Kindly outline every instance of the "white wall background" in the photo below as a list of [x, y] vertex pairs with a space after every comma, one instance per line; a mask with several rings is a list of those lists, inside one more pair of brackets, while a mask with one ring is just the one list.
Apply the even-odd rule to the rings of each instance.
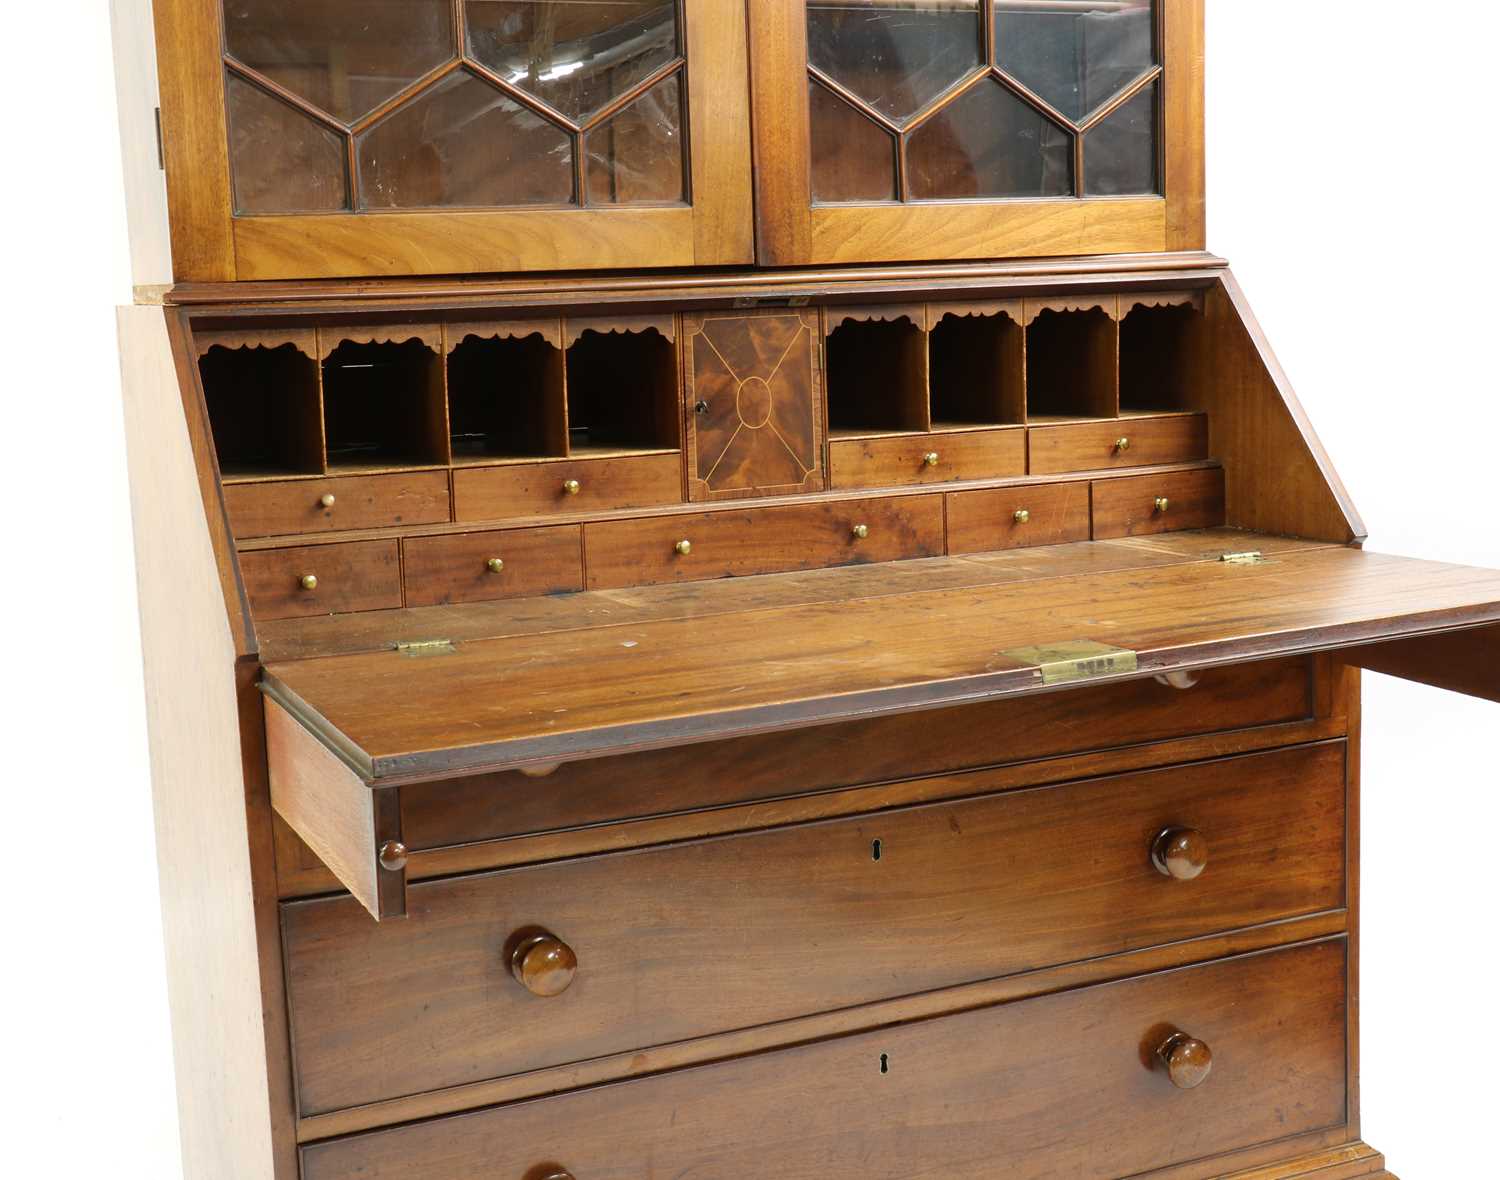
[[[67, 69], [54, 65], [61, 19], [55, 6], [15, 5], [7, 17], [4, 119], [8, 179], [0, 189], [5, 240], [4, 501], [8, 510], [3, 627], [7, 898], [3, 962], [6, 1172], [19, 1176], [175, 1180], [179, 1169], [156, 890], [128, 511], [111, 306], [129, 295], [107, 20], [100, 0], [66, 18]], [[1493, 129], [1480, 118], [1494, 97], [1500, 13], [1478, 0], [1436, 6], [1209, 0], [1210, 246], [1230, 259], [1371, 529], [1371, 548], [1500, 568], [1494, 485], [1500, 442], [1500, 292]], [[1372, 676], [1367, 697], [1364, 835], [1364, 1105], [1366, 1132], [1407, 1180], [1474, 1174], [1473, 1131], [1486, 1127], [1495, 1085], [1486, 1064], [1500, 1058], [1490, 942], [1497, 889], [1489, 837], [1500, 825], [1496, 707]]]

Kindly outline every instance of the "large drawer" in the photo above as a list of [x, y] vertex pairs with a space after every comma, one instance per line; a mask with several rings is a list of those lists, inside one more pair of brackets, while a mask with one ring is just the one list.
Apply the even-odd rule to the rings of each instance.
[[1068, 695], [1009, 699], [842, 724], [563, 764], [541, 778], [518, 770], [402, 787], [402, 841], [413, 850], [435, 849], [486, 840], [700, 810], [915, 776], [928, 776], [1225, 731], [1308, 720], [1314, 715], [1312, 661], [1300, 658], [1207, 669], [1186, 692], [1149, 678], [1077, 690]]
[[[947, 1180], [1112, 1180], [1344, 1124], [1347, 1117], [1345, 943], [1335, 940], [1113, 983], [685, 1071], [304, 1147], [303, 1180], [467, 1180], [481, 1176], [524, 1179], [569, 1174], [581, 1180], [895, 1180], [940, 1176]], [[1156, 1053], [1179, 1034], [1199, 1040], [1214, 1055], [1211, 1073], [1196, 1089], [1177, 1089]]]
[[[376, 924], [352, 897], [287, 903], [283, 923], [299, 1099], [304, 1115], [546, 1067], [1340, 907], [1344, 904], [1344, 745], [1326, 744], [686, 844], [411, 885], [407, 921]], [[573, 986], [544, 999], [511, 977], [515, 954], [544, 933], [564, 945], [578, 961]], [[1164, 829], [1195, 829], [1208, 844], [1208, 869], [1192, 881], [1169, 878], [1153, 864], [1153, 846]]]

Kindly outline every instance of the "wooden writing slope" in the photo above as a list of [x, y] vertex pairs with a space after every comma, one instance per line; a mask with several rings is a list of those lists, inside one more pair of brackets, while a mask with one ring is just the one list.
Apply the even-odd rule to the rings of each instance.
[[1367, 552], [1365, 530], [1227, 266], [1203, 242], [1203, 12], [1199, 0], [657, 0], [588, 2], [125, 0], [118, 27], [140, 304], [120, 313], [185, 1168], [191, 1180], [905, 1180], [909, 1179], [1392, 1180], [1359, 1123], [1359, 668], [1500, 701], [1500, 574]]

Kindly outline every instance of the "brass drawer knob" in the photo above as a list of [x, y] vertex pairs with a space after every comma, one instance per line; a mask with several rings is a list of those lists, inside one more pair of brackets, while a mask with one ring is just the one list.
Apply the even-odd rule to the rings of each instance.
[[1212, 1070], [1213, 1055], [1208, 1045], [1182, 1032], [1178, 1032], [1169, 1037], [1158, 1049], [1156, 1055], [1174, 1086], [1183, 1090], [1195, 1089], [1207, 1080]]
[[498, 574], [502, 573], [505, 567], [504, 561], [499, 557], [491, 557], [486, 562], [486, 568], [490, 574]]
[[577, 973], [578, 962], [574, 951], [565, 943], [553, 935], [546, 932], [535, 934], [520, 941], [511, 953], [510, 964], [512, 975], [526, 990], [539, 997], [548, 998], [560, 995], [570, 987]]
[[1155, 498], [1155, 509], [1157, 513], [1163, 514], [1167, 513], [1170, 507], [1170, 501], [1168, 497], [1163, 496]]
[[859, 540], [867, 539], [870, 531], [868, 525], [863, 523], [857, 523], [852, 528], [852, 535], [854, 539]]
[[313, 591], [317, 589], [319, 584], [319, 580], [315, 574], [309, 573], [301, 576], [298, 583], [303, 591]]
[[1021, 525], [1029, 523], [1031, 515], [1028, 509], [1018, 509], [1014, 514], [1014, 520], [1016, 524]]
[[399, 841], [392, 840], [383, 844], [379, 852], [379, 862], [384, 869], [394, 872], [401, 871], [406, 867], [408, 860], [408, 848]]
[[320, 501], [321, 506], [326, 509], [331, 509], [336, 504], [336, 496], [331, 493], [326, 493], [321, 496]]
[[1123, 453], [1129, 450], [1132, 441], [1127, 437], [1121, 436], [1115, 440], [1114, 445], [1115, 452]]
[[675, 543], [674, 548], [675, 553], [680, 556], [686, 556], [690, 554], [692, 550], [692, 545], [689, 540], [683, 539]]
[[567, 495], [571, 496], [578, 495], [581, 491], [581, 483], [575, 479], [567, 479], [562, 485], [562, 491]]
[[1209, 853], [1206, 841], [1201, 832], [1195, 829], [1172, 827], [1160, 833], [1153, 844], [1151, 856], [1153, 864], [1162, 875], [1181, 881], [1190, 881], [1201, 875], [1207, 867]]
[[935, 467], [939, 464], [940, 458], [939, 453], [935, 451], [929, 451], [923, 455], [923, 464], [929, 467]]
[[572, 1173], [565, 1171], [552, 1171], [540, 1176], [539, 1180], [576, 1180]]

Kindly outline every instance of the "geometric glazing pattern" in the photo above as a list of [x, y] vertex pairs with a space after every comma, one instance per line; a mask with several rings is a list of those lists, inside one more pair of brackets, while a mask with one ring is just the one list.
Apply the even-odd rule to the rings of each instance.
[[1149, 194], [1159, 192], [1160, 17], [1156, 0], [1078, 0], [1052, 5], [1030, 0], [808, 0], [808, 61], [812, 92], [813, 187], [816, 201], [919, 201]]
[[[391, 209], [676, 203], [687, 200], [683, 95], [686, 74], [680, 0], [222, 0], [232, 168], [238, 215]], [[294, 161], [277, 158], [283, 147], [316, 156], [323, 178], [315, 191], [297, 181]]]
[[696, 475], [711, 493], [800, 488], [817, 469], [819, 452], [815, 336], [801, 316], [793, 313], [746, 317], [704, 317], [700, 331], [690, 336], [689, 402], [696, 450]]

